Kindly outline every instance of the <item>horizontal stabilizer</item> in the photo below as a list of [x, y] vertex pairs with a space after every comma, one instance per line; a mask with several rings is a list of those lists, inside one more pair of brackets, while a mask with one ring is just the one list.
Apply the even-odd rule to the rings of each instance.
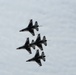
[[32, 48], [35, 49], [35, 45], [32, 45]]
[[42, 53], [41, 57], [42, 55], [42, 60], [45, 61], [45, 55], [43, 51]]
[[44, 45], [47, 46], [47, 42], [44, 42]]
[[35, 49], [35, 45], [33, 45], [34, 41], [35, 40], [32, 40], [31, 45], [32, 48]]
[[36, 30], [39, 31], [39, 29], [40, 28], [36, 27]]
[[43, 37], [44, 45], [47, 46], [47, 41], [45, 36]]
[[34, 27], [35, 25], [35, 28], [38, 32], [39, 30], [38, 26], [39, 28], [39, 26], [37, 21], [36, 20]]

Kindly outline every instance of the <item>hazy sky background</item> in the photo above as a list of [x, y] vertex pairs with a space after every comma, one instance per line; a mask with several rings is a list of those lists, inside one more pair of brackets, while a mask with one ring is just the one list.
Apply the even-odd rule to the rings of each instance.
[[[39, 0], [0, 0], [0, 75], [37, 75], [76, 75], [76, 0]], [[27, 63], [26, 60], [34, 56], [36, 51], [32, 49], [32, 53], [31, 55], [25, 50], [23, 50], [17, 51], [16, 48], [24, 44], [26, 40], [27, 36], [28, 37], [30, 38], [30, 42], [33, 38], [35, 40], [37, 36], [38, 33], [41, 33], [41, 38], [45, 35], [47, 38], [48, 42], [48, 46], [46, 48], [43, 44], [45, 54], [46, 56], [46, 62], [41, 61], [43, 66], [42, 67], [38, 67], [40, 66], [34, 62], [31, 62]], [[21, 33], [18, 31], [24, 28], [28, 25], [30, 19], [33, 19], [33, 22], [38, 21], [39, 25], [41, 25], [43, 26], [39, 28], [39, 32], [35, 31], [36, 36], [33, 37], [29, 32], [25, 32]], [[36, 49], [38, 49], [37, 46]], [[41, 55], [41, 50], [40, 53]]]

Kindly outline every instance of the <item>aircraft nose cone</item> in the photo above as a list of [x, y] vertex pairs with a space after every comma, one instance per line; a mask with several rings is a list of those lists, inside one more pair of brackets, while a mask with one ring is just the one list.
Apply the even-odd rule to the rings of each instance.
[[32, 61], [34, 60], [30, 59], [25, 62], [28, 62]]
[[18, 49], [20, 48], [15, 48]]
[[20, 32], [24, 31], [22, 30], [18, 31]]
[[25, 62], [29, 62], [29, 60], [28, 60]]
[[23, 47], [19, 47], [16, 49], [23, 49], [25, 47], [21, 46]]
[[21, 31], [22, 30], [18, 31], [21, 32]]

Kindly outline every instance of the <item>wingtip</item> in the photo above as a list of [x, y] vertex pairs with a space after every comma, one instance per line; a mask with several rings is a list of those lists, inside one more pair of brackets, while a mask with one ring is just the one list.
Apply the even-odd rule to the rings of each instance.
[[29, 50], [29, 54], [32, 54], [31, 50], [30, 52]]
[[32, 52], [29, 53], [32, 54]]
[[43, 48], [40, 49], [43, 51]]
[[41, 64], [38, 66], [41, 67], [43, 65]]
[[32, 35], [35, 36], [35, 34]]

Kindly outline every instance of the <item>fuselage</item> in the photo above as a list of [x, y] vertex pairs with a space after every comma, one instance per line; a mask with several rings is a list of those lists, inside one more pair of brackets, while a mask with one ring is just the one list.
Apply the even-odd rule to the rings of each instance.
[[31, 29], [35, 29], [39, 26], [29, 26], [31, 27], [27, 27], [21, 30], [20, 31], [20, 32], [25, 31], [30, 31]]
[[35, 29], [39, 26], [30, 26], [32, 27], [27, 27], [26, 30]]
[[34, 44], [42, 44], [48, 40], [41, 40], [39, 41], [34, 42]]
[[25, 44], [27, 45], [24, 45], [16, 49], [27, 49], [27, 51], [29, 47], [30, 48], [29, 44]]

